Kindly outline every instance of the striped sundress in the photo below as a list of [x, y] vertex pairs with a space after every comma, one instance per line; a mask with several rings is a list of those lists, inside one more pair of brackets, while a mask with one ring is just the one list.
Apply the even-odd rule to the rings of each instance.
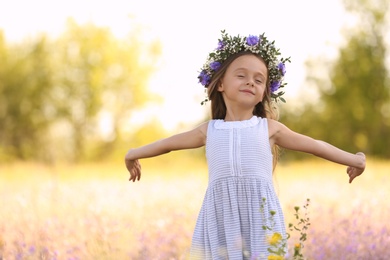
[[[209, 182], [201, 209], [195, 226], [190, 253], [190, 259], [214, 260], [219, 259], [239, 260], [244, 259], [266, 259], [269, 253], [267, 252], [268, 244], [266, 238], [267, 231], [263, 230], [263, 226], [273, 227], [273, 232], [279, 232], [282, 236], [286, 235], [282, 210], [273, 186], [272, 173], [272, 154], [269, 139], [267, 119], [254, 116], [250, 119], [242, 121], [211, 120], [208, 125], [206, 147], [206, 155], [209, 171]], [[270, 211], [276, 211], [275, 215], [271, 218]]]

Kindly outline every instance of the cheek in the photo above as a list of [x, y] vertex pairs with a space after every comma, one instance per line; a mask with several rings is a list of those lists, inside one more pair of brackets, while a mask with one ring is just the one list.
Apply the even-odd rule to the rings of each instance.
[[264, 97], [265, 97], [266, 93], [266, 86], [262, 86], [261, 89], [262, 94], [261, 97], [262, 101]]

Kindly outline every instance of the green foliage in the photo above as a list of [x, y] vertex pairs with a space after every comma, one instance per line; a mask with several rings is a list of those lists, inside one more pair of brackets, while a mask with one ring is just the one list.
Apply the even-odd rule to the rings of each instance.
[[[141, 29], [135, 28], [126, 39], [116, 39], [108, 29], [98, 27], [92, 24], [79, 25], [69, 19], [66, 31], [56, 39], [49, 40], [45, 35], [39, 36], [35, 39], [17, 44], [7, 44], [0, 32], [0, 56], [2, 63], [0, 71], [0, 158], [35, 159], [47, 161], [59, 160], [68, 160], [77, 161], [91, 159], [102, 159], [116, 149], [127, 133], [124, 129], [133, 112], [141, 108], [146, 101], [153, 99], [147, 91], [148, 80], [155, 69], [155, 62], [161, 52], [159, 42], [143, 42], [139, 36]], [[100, 125], [103, 117], [109, 120], [105, 124], [108, 132], [103, 136]], [[89, 153], [90, 147], [94, 147], [95, 151]]]
[[[344, 1], [348, 11], [354, 14], [359, 20], [357, 26], [344, 31], [346, 44], [339, 49], [338, 58], [332, 62], [322, 62], [318, 59], [308, 62], [308, 81], [317, 85], [320, 96], [319, 101], [314, 104], [306, 104], [302, 114], [286, 111], [282, 118], [290, 127], [297, 131], [329, 142], [341, 148], [352, 152], [362, 151], [373, 156], [388, 158], [390, 154], [389, 146], [390, 142], [390, 90], [389, 71], [386, 65], [387, 52], [384, 37], [386, 25], [384, 19], [388, 9], [389, 1]], [[322, 66], [327, 68], [327, 72], [317, 75]]]
[[4, 37], [0, 35], [0, 55], [2, 62], [0, 69], [0, 144], [2, 152], [9, 157], [16, 157], [22, 159], [42, 156], [41, 151], [37, 148], [45, 145], [44, 133], [47, 131], [49, 124], [48, 118], [51, 117], [51, 104], [47, 102], [46, 98], [50, 91], [50, 87], [52, 83], [52, 70], [50, 65], [49, 46], [47, 39], [43, 36], [38, 39], [34, 42], [28, 42], [10, 47], [6, 45]]
[[[264, 197], [260, 206], [260, 213], [261, 213], [265, 223], [270, 223], [270, 225], [266, 224], [262, 226], [263, 230], [267, 231], [267, 237], [268, 249], [267, 249], [270, 254], [267, 258], [267, 260], [287, 260], [286, 256], [288, 252], [288, 242], [292, 240], [292, 235], [295, 231], [299, 233], [299, 243], [294, 243], [292, 258], [290, 259], [297, 260], [305, 260], [303, 252], [304, 244], [307, 239], [307, 232], [310, 225], [310, 219], [308, 216], [308, 208], [310, 203], [310, 199], [306, 199], [306, 201], [303, 207], [305, 210], [304, 216], [302, 216], [300, 211], [300, 207], [296, 206], [294, 208], [295, 212], [294, 217], [297, 223], [289, 223], [288, 226], [290, 232], [286, 234], [288, 236], [283, 237], [281, 233], [275, 232], [275, 221], [274, 217], [276, 212], [271, 210], [269, 219], [266, 219], [265, 216], [264, 207], [266, 200]], [[261, 260], [264, 258], [255, 258]]]
[[308, 208], [310, 203], [310, 199], [306, 199], [306, 201], [303, 207], [305, 210], [304, 216], [301, 216], [300, 209], [298, 206], [294, 207], [295, 212], [294, 214], [295, 220], [298, 222], [295, 224], [291, 223], [290, 222], [288, 226], [290, 232], [299, 232], [299, 243], [294, 244], [294, 248], [293, 259], [296, 260], [304, 260], [305, 258], [302, 251], [304, 247], [304, 243], [306, 242], [307, 238], [307, 232], [310, 225], [310, 219], [308, 216]]
[[388, 157], [390, 153], [388, 146], [390, 142], [390, 113], [389, 109], [390, 95], [389, 74], [385, 64], [386, 50], [382, 29], [384, 16], [388, 8], [371, 6], [367, 1], [360, 1], [361, 5], [351, 4], [360, 8], [354, 10], [358, 11], [362, 22], [348, 37], [348, 42], [339, 52], [339, 57], [331, 71], [331, 89], [321, 89], [322, 101], [325, 105], [323, 116], [325, 120], [324, 136], [329, 140], [335, 129], [340, 129], [340, 134], [333, 136], [335, 142], [341, 146], [353, 151], [362, 150], [372, 155]]

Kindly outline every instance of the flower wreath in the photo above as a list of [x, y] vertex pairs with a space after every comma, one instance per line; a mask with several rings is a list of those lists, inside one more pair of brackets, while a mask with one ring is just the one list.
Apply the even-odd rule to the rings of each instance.
[[[232, 55], [244, 51], [249, 51], [262, 57], [266, 63], [269, 73], [270, 86], [271, 94], [271, 98], [276, 102], [279, 100], [286, 102], [282, 96], [285, 92], [279, 90], [288, 84], [283, 82], [284, 76], [286, 72], [285, 63], [290, 62], [290, 58], [279, 58], [280, 54], [279, 49], [276, 49], [274, 45], [274, 41], [270, 42], [265, 36], [264, 33], [258, 36], [250, 35], [247, 37], [233, 36], [235, 37], [229, 36], [223, 29], [221, 32], [223, 38], [218, 40], [218, 46], [214, 51], [210, 53], [205, 64], [204, 64], [198, 77], [200, 83], [206, 88], [208, 87], [214, 74], [218, 71], [223, 63]], [[208, 100], [207, 96], [206, 99], [200, 103], [204, 105]]]

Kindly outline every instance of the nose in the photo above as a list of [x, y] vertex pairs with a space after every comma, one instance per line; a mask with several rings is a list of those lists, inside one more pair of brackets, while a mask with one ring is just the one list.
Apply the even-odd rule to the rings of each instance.
[[250, 79], [247, 83], [246, 85], [251, 86], [253, 87], [254, 85], [254, 81]]

